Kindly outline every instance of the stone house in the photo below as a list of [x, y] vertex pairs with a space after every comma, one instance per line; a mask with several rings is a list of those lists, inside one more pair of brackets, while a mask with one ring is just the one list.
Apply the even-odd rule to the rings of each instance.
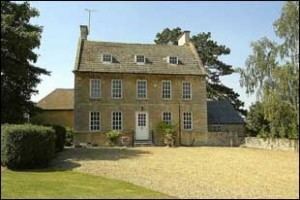
[[205, 70], [195, 48], [189, 39], [189, 31], [185, 31], [178, 39], [178, 45], [136, 44], [109, 42], [91, 41], [87, 40], [88, 32], [87, 26], [80, 26], [80, 34], [77, 50], [74, 73], [75, 78], [74, 87], [74, 128], [76, 141], [97, 144], [105, 144], [105, 137], [104, 133], [110, 130], [118, 130], [131, 138], [134, 143], [143, 142], [158, 145], [162, 144], [162, 136], [157, 133], [156, 129], [159, 122], [163, 121], [177, 125], [176, 143], [180, 145], [203, 145], [207, 136], [207, 112]]
[[38, 107], [42, 109], [42, 111], [36, 115], [30, 120], [35, 123], [48, 124], [53, 124], [60, 125], [66, 127], [73, 128], [74, 116], [73, 112], [74, 108], [74, 93], [73, 89], [65, 89], [57, 88], [49, 94], [43, 98], [36, 104], [37, 106]]

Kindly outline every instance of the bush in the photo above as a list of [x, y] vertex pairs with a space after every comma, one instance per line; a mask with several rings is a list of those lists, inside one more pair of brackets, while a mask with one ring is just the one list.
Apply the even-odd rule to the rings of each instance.
[[66, 130], [63, 126], [54, 124], [39, 124], [41, 125], [51, 127], [54, 129], [55, 133], [55, 152], [59, 152], [63, 151], [65, 143], [66, 137]]
[[22, 169], [31, 168], [46, 167], [51, 159], [54, 157], [55, 151], [55, 137], [54, 130], [49, 127], [40, 126], [28, 124], [20, 125], [12, 125], [6, 124], [1, 126], [1, 164], [11, 169]]
[[167, 123], [163, 121], [158, 124], [157, 129], [158, 133], [162, 134], [164, 137], [164, 143], [168, 146], [174, 146], [175, 142], [175, 137], [176, 129], [175, 131], [176, 127], [175, 126], [171, 124], [167, 124]]
[[110, 145], [116, 145], [117, 141], [117, 140], [121, 134], [120, 132], [115, 130], [112, 130], [108, 132], [107, 131], [106, 136], [108, 140]]
[[63, 126], [57, 125], [51, 125], [51, 126], [55, 131], [55, 148], [56, 152], [60, 152], [63, 151], [66, 137], [66, 130]]
[[67, 127], [66, 129], [66, 133], [65, 146], [72, 146], [73, 145], [73, 141], [74, 135], [73, 130], [71, 128]]

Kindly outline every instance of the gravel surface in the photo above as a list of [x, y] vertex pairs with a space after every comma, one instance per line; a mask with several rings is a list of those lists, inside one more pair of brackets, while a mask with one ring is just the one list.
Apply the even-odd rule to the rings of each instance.
[[52, 163], [54, 167], [71, 169], [82, 172], [124, 180], [139, 185], [173, 196], [181, 198], [299, 198], [299, 154], [294, 152], [275, 151], [241, 148], [203, 147], [179, 147], [175, 148], [159, 147], [117, 148], [101, 148], [90, 148], [68, 149], [58, 155], [56, 160]]

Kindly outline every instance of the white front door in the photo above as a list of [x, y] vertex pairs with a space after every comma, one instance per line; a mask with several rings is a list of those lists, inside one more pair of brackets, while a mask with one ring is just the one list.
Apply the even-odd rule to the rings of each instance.
[[148, 117], [148, 113], [146, 112], [136, 112], [136, 140], [148, 140], [149, 138], [149, 134]]

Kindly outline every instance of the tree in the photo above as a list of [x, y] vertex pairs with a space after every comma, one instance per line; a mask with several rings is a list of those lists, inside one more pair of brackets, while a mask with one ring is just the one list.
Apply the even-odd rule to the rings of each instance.
[[239, 69], [241, 78], [240, 82], [242, 87], [246, 87], [246, 93], [251, 94], [256, 93], [263, 106], [264, 119], [268, 120], [270, 123], [269, 137], [284, 137], [293, 138], [298, 137], [299, 127], [299, 60], [297, 59], [299, 56], [299, 2], [286, 2], [282, 10], [282, 13], [279, 19], [275, 21], [274, 26], [275, 32], [277, 36], [283, 39], [283, 44], [278, 44], [265, 37], [251, 44], [252, 49], [252, 53], [248, 58], [246, 62], [246, 68], [242, 69], [242, 68]]
[[[236, 110], [240, 112], [244, 115], [246, 115], [246, 111], [247, 110], [243, 109], [244, 103], [238, 99], [240, 94], [235, 93], [232, 89], [222, 84], [219, 78], [220, 76], [229, 75], [233, 73], [234, 71], [233, 67], [219, 60], [219, 56], [230, 54], [230, 49], [223, 45], [221, 45], [211, 39], [211, 33], [209, 32], [207, 33], [200, 33], [191, 37], [191, 41], [194, 45], [197, 50], [198, 54], [206, 68], [207, 74], [207, 90], [208, 98], [215, 99], [221, 99], [225, 98], [229, 100]], [[182, 33], [182, 29], [178, 27], [173, 29], [166, 28], [161, 32], [156, 34], [156, 39], [154, 40], [156, 44], [172, 44], [177, 45], [178, 38]]]
[[251, 105], [247, 114], [246, 121], [246, 128], [248, 133], [250, 133], [250, 136], [258, 136], [256, 135], [264, 136], [265, 134], [270, 132], [270, 122], [264, 118], [264, 111], [262, 103], [258, 102], [255, 102], [257, 103]]
[[30, 101], [31, 95], [37, 93], [36, 86], [42, 80], [38, 77], [42, 74], [48, 75], [51, 73], [46, 70], [38, 67], [33, 64], [37, 62], [37, 54], [32, 50], [40, 46], [40, 42], [42, 27], [28, 23], [30, 19], [39, 15], [38, 11], [30, 6], [27, 2], [19, 4], [13, 2], [1, 1], [1, 123], [20, 123], [24, 121], [24, 113], [31, 113], [35, 111], [34, 103]]

